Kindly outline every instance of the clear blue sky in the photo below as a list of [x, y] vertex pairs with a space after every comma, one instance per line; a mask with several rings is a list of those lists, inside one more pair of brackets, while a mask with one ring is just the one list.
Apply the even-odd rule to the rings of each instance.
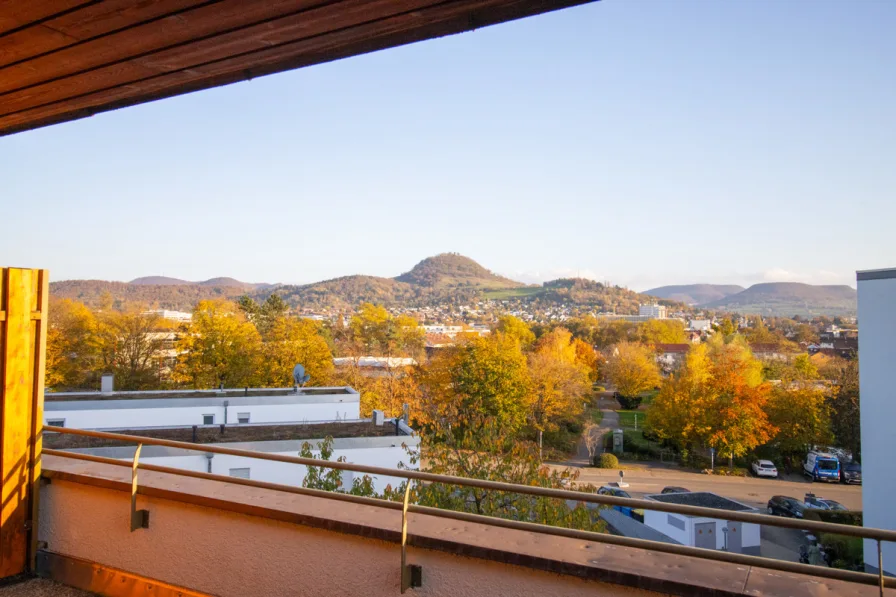
[[531, 281], [575, 273], [640, 289], [668, 283], [786, 280], [854, 284], [854, 270], [896, 266], [896, 1], [693, 1], [605, 0], [598, 3], [463, 34], [188, 95], [0, 139], [0, 263], [50, 269], [52, 279], [89, 278], [123, 280], [155, 274], [197, 280], [225, 274], [249, 281], [300, 283], [355, 273], [397, 276], [425, 256], [451, 250], [470, 256], [494, 271]]

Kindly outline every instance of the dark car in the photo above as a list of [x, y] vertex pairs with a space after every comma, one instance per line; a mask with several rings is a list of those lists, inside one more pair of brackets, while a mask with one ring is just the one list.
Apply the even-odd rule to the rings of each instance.
[[768, 501], [767, 510], [768, 514], [796, 518], [803, 518], [804, 513], [806, 506], [803, 502], [795, 498], [784, 496], [774, 496]]
[[862, 484], [862, 471], [861, 464], [854, 462], [841, 465], [841, 477], [840, 479], [842, 483], [851, 484]]
[[675, 486], [670, 486], [663, 488], [661, 494], [684, 493], [690, 493], [690, 490], [686, 488]]
[[820, 499], [819, 501], [825, 504], [829, 510], [838, 511], [848, 511], [848, 508], [836, 501], [827, 499]]
[[[604, 495], [623, 498], [631, 498], [631, 495], [627, 492], [619, 488], [608, 486], [603, 486], [596, 491], [600, 495]], [[633, 509], [627, 506], [618, 506], [613, 506], [614, 509], [629, 517], [633, 517]]]

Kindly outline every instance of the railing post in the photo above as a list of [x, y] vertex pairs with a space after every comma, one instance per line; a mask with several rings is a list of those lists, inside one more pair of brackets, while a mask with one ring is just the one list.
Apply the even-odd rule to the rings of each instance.
[[878, 538], [877, 543], [879, 580], [880, 596], [884, 597], [884, 575], [883, 566], [882, 549], [881, 540]]
[[48, 271], [4, 267], [0, 272], [0, 471], [2, 478], [0, 521], [0, 579], [34, 569], [37, 540], [40, 467], [48, 304]]

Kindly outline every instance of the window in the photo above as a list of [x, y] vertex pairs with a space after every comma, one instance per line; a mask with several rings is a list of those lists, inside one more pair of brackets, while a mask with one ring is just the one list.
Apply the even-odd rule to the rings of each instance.
[[246, 424], [250, 422], [250, 413], [237, 413], [238, 423], [242, 424]]
[[667, 516], [667, 521], [669, 525], [681, 530], [685, 530], [685, 522], [681, 519], [670, 514]]
[[203, 425], [213, 425], [214, 423], [214, 414], [204, 414], [203, 417]]
[[229, 476], [237, 478], [246, 479], [250, 479], [250, 468], [233, 468], [229, 469]]
[[48, 419], [47, 421], [47, 425], [51, 426], [60, 427], [65, 427], [65, 419]]

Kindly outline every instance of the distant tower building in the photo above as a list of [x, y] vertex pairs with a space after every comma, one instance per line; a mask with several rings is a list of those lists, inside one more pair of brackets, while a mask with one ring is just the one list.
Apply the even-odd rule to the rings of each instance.
[[640, 305], [639, 310], [639, 316], [655, 319], [667, 319], [667, 307], [665, 306], [654, 303], [649, 305]]

